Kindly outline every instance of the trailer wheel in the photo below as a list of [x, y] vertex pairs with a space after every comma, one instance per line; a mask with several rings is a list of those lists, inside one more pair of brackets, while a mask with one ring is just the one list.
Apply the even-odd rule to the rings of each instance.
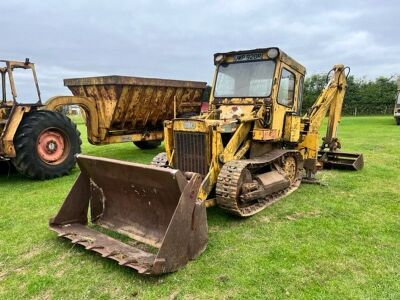
[[49, 179], [66, 175], [69, 173], [75, 164], [75, 154], [80, 153], [81, 149], [80, 147], [81, 143], [80, 134], [75, 125], [70, 119], [61, 113], [44, 110], [28, 113], [23, 119], [18, 129], [14, 138], [14, 143], [16, 151], [16, 157], [11, 161], [19, 173], [34, 179]]
[[134, 145], [143, 150], [148, 149], [152, 149], [156, 148], [161, 145], [161, 141], [136, 141], [138, 142], [134, 142], [133, 141]]

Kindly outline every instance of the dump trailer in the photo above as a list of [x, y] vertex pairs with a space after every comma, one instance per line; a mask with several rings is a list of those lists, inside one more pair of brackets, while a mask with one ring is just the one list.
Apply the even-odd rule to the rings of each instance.
[[86, 121], [88, 141], [94, 145], [99, 145], [123, 142], [132, 142], [141, 149], [146, 149], [158, 147], [163, 139], [163, 121], [172, 119], [176, 117], [187, 117], [199, 114], [203, 92], [206, 87], [206, 83], [202, 82], [121, 76], [96, 77], [65, 79], [64, 84], [72, 92], [73, 96], [57, 96], [49, 99], [46, 104], [47, 109], [55, 110], [59, 107], [74, 105], [79, 105], [84, 112]]
[[[81, 173], [59, 212], [50, 222], [50, 228], [60, 236], [93, 251], [146, 274], [157, 274], [174, 271], [201, 253], [205, 248], [208, 236], [204, 208], [216, 205], [231, 214], [241, 217], [248, 217], [262, 210], [297, 189], [301, 182], [316, 182], [315, 173], [323, 167], [359, 170], [363, 167], [363, 154], [340, 152], [341, 143], [336, 135], [346, 88], [347, 69], [342, 65], [334, 65], [326, 86], [314, 104], [305, 115], [301, 116], [302, 88], [306, 69], [277, 47], [214, 54], [216, 70], [207, 113], [191, 118], [177, 118], [164, 122], [165, 151], [154, 158], [151, 166], [80, 155], [77, 158]], [[134, 240], [124, 243], [122, 239], [112, 239], [96, 226], [104, 227], [120, 233]], [[328, 129], [321, 143], [319, 132], [323, 119], [328, 115]], [[148, 250], [142, 253], [137, 243], [157, 248], [152, 252]], [[90, 207], [90, 224], [87, 216]], [[162, 249], [175, 249], [170, 252]]]
[[[0, 162], [5, 161], [11, 162], [20, 173], [28, 177], [36, 179], [48, 179], [65, 175], [69, 173], [75, 164], [75, 154], [80, 153], [80, 147], [81, 143], [80, 134], [69, 118], [60, 113], [44, 109], [41, 99], [39, 87], [34, 64], [27, 59], [23, 61], [1, 60], [2, 66], [0, 66], [2, 97], [0, 103]], [[4, 162], [1, 166], [8, 166]]]
[[400, 77], [397, 81], [397, 95], [394, 108], [394, 117], [397, 125], [400, 125]]

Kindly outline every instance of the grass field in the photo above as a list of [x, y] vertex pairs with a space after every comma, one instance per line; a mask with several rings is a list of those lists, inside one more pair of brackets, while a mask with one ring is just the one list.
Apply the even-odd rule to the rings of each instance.
[[[205, 253], [176, 273], [158, 277], [144, 277], [127, 268], [120, 267], [112, 261], [102, 258], [58, 238], [47, 227], [48, 219], [56, 213], [79, 172], [76, 168], [71, 175], [63, 178], [42, 182], [29, 180], [16, 174], [0, 176], [0, 299], [24, 299], [28, 298], [47, 299], [158, 299], [218, 299], [241, 298], [245, 299], [318, 298], [336, 299], [347, 298], [355, 299], [376, 298], [400, 299], [400, 126], [395, 126], [392, 118], [388, 116], [373, 117], [344, 117], [341, 124], [340, 134], [345, 151], [363, 152], [365, 159], [365, 167], [361, 172], [338, 171], [322, 171], [318, 176], [326, 186], [303, 185], [294, 193], [253, 217], [246, 219], [238, 219], [225, 214], [217, 208], [208, 209], [209, 242]], [[78, 124], [82, 133], [83, 153], [146, 163], [161, 149], [141, 152], [130, 143], [105, 146], [94, 146], [87, 144], [84, 124]]]

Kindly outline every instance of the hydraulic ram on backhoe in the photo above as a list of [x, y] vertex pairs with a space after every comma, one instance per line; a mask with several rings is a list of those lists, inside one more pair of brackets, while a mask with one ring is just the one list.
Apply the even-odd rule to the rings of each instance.
[[[82, 172], [57, 216], [50, 223], [50, 227], [60, 235], [118, 262], [146, 274], [156, 274], [175, 271], [204, 250], [207, 240], [206, 206], [216, 205], [232, 214], [242, 217], [252, 216], [297, 189], [304, 175], [312, 181], [319, 165], [336, 167], [352, 165], [354, 170], [362, 168], [362, 155], [338, 153], [339, 144], [336, 134], [346, 87], [345, 68], [341, 65], [335, 65], [333, 76], [310, 111], [302, 118], [301, 113], [302, 87], [306, 69], [278, 48], [268, 48], [215, 54], [214, 59], [216, 70], [209, 103], [209, 110], [202, 115], [190, 118], [175, 118], [164, 123], [164, 143], [166, 151], [153, 158], [152, 166], [79, 155], [77, 160]], [[319, 126], [329, 112], [328, 131], [321, 148], [329, 148], [318, 161], [318, 152], [320, 147]], [[98, 225], [125, 235], [124, 239], [108, 238], [103, 231], [96, 231]], [[154, 247], [156, 251], [142, 250], [143, 244]], [[87, 215], [90, 206], [91, 224], [87, 225]]]

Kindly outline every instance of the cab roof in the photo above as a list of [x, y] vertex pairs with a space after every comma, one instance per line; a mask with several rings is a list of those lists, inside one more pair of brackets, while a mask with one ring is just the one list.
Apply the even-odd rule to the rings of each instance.
[[306, 71], [306, 68], [288, 55], [283, 51], [277, 47], [269, 47], [267, 48], [260, 48], [248, 50], [240, 50], [236, 51], [226, 52], [215, 53], [214, 56], [214, 60], [215, 62], [215, 58], [219, 55], [230, 56], [243, 54], [256, 53], [260, 53], [260, 52], [264, 53], [271, 49], [275, 49], [278, 50], [278, 54], [277, 58], [281, 61], [287, 64], [300, 73], [304, 75], [305, 75]]

